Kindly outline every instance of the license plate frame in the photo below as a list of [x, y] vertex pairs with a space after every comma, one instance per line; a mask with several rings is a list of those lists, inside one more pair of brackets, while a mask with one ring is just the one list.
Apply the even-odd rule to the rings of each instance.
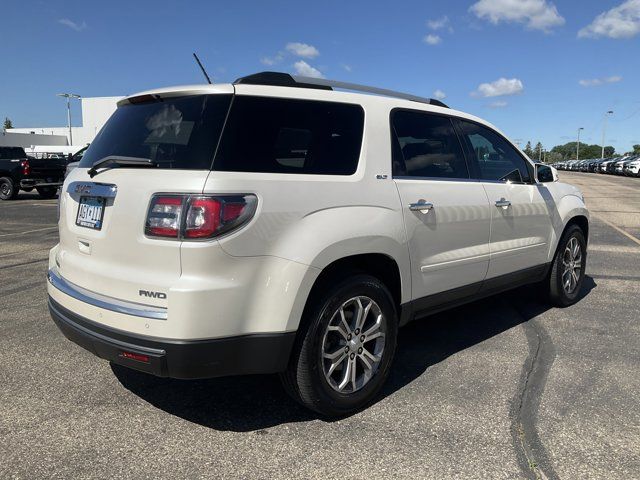
[[[106, 201], [105, 197], [89, 196], [80, 196], [75, 224], [78, 226], [95, 230], [101, 230], [103, 223]], [[93, 210], [89, 208], [84, 207], [93, 207]]]

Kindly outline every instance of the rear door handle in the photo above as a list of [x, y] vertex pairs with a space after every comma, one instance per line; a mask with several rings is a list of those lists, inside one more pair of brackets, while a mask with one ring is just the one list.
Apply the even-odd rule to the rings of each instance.
[[501, 207], [505, 209], [512, 205], [510, 201], [505, 199], [506, 198], [501, 198], [501, 199], [496, 201], [495, 204], [496, 207]]
[[426, 200], [420, 199], [418, 202], [409, 204], [409, 209], [412, 211], [419, 211], [424, 214], [428, 213], [434, 206], [433, 203], [427, 202]]

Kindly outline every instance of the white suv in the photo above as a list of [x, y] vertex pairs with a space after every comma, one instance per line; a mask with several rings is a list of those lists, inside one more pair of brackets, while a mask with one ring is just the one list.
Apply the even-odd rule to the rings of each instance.
[[573, 186], [558, 182], [554, 168], [534, 164], [494, 127], [473, 116], [450, 109], [438, 101], [357, 85], [266, 72], [241, 78], [233, 84], [180, 87], [150, 91], [124, 99], [66, 180], [60, 197], [59, 242], [50, 252], [48, 291], [51, 316], [67, 337], [103, 359], [162, 377], [199, 378], [239, 374], [280, 373], [287, 391], [300, 402], [323, 415], [343, 415], [363, 407], [374, 398], [388, 376], [394, 354], [398, 328], [411, 320], [528, 283], [541, 282], [554, 305], [568, 306], [577, 300], [585, 272], [588, 214], [581, 193]]

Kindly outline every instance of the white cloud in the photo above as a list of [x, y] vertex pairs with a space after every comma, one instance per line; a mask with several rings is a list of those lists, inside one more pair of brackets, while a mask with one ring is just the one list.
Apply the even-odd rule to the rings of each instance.
[[472, 92], [472, 96], [491, 97], [513, 95], [521, 93], [524, 89], [522, 81], [516, 78], [511, 79], [501, 78], [493, 82], [480, 84], [476, 91]]
[[565, 23], [565, 19], [559, 14], [557, 9], [554, 4], [545, 0], [479, 0], [468, 9], [480, 19], [486, 19], [492, 23], [497, 24], [501, 22], [509, 22], [525, 24], [527, 28], [548, 32], [554, 27], [560, 26]]
[[301, 60], [296, 62], [293, 66], [297, 74], [299, 75], [317, 78], [324, 78], [323, 74], [317, 69], [313, 67], [303, 60]]
[[351, 66], [347, 64], [342, 64], [343, 69], [348, 72], [352, 72], [353, 69], [352, 66]]
[[505, 101], [496, 101], [491, 103], [487, 106], [490, 108], [503, 108], [507, 106], [509, 104]]
[[429, 29], [435, 31], [439, 30], [446, 29], [451, 33], [453, 32], [453, 28], [450, 25], [450, 21], [447, 15], [437, 19], [433, 19], [427, 20], [426, 24]]
[[276, 64], [281, 62], [283, 60], [284, 56], [282, 52], [277, 52], [279, 53], [272, 57], [268, 57], [266, 56], [261, 58], [260, 61], [263, 64], [268, 66], [272, 66]]
[[442, 90], [438, 89], [433, 92], [433, 96], [435, 99], [442, 100], [445, 98], [446, 98], [446, 94]]
[[85, 21], [82, 21], [82, 23], [77, 23], [67, 18], [63, 18], [58, 20], [58, 24], [59, 23], [68, 27], [78, 32], [86, 29], [87, 25]]
[[424, 42], [430, 45], [436, 45], [442, 42], [442, 38], [438, 35], [434, 34], [427, 34], [423, 39]]
[[616, 83], [622, 81], [622, 76], [612, 76], [610, 77], [599, 78], [591, 79], [583, 79], [578, 82], [581, 86], [586, 87], [598, 86], [609, 83]]
[[294, 42], [289, 42], [285, 47], [286, 50], [294, 55], [305, 58], [313, 58], [317, 57], [320, 53], [316, 47], [304, 43]]
[[581, 29], [578, 33], [578, 38], [589, 38], [608, 37], [613, 39], [630, 38], [640, 33], [640, 0], [627, 0], [620, 5], [598, 15], [591, 24]]

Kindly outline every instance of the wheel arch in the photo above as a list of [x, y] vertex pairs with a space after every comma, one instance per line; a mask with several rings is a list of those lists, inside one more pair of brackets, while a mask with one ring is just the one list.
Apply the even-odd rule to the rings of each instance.
[[309, 298], [316, 294], [337, 278], [343, 278], [348, 275], [359, 274], [368, 274], [380, 280], [389, 290], [395, 305], [400, 306], [402, 299], [402, 288], [403, 282], [400, 271], [400, 267], [394, 258], [387, 254], [383, 253], [362, 253], [348, 256], [336, 259], [325, 267], [315, 281], [309, 293]]
[[300, 307], [292, 309], [292, 313], [296, 318], [289, 318], [289, 325], [299, 333], [304, 331], [305, 321], [309, 314], [309, 310], [314, 307], [314, 300], [325, 289], [329, 288], [332, 284], [348, 276], [360, 274], [368, 274], [380, 280], [388, 289], [400, 316], [400, 306], [403, 300], [403, 289], [411, 288], [406, 283], [408, 279], [402, 279], [402, 268], [399, 262], [389, 254], [378, 252], [369, 252], [339, 257], [330, 262], [321, 269], [313, 269], [315, 277], [311, 282], [305, 282], [309, 287], [297, 293], [299, 297], [297, 303]]
[[564, 229], [562, 233], [561, 237], [571, 225], [576, 225], [582, 229], [583, 233], [586, 241], [588, 242], [589, 234], [589, 218], [585, 215], [580, 214], [572, 217], [567, 221]]

